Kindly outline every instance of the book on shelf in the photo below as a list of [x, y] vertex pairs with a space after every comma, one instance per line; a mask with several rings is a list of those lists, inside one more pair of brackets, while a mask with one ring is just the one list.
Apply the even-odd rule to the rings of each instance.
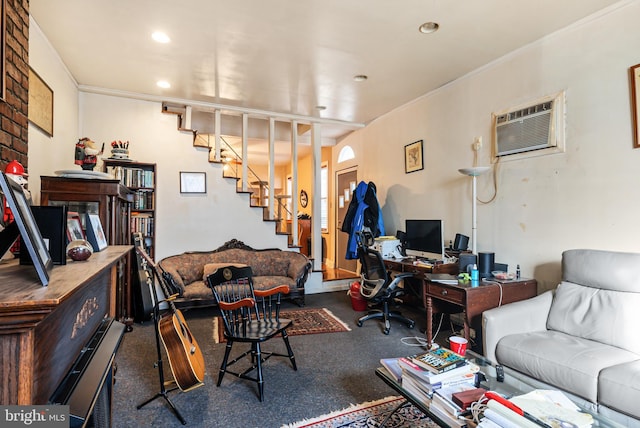
[[384, 358], [379, 360], [383, 366], [396, 381], [401, 381], [402, 375], [402, 370], [398, 362], [399, 358]]
[[435, 373], [438, 374], [454, 369], [467, 364], [467, 360], [463, 357], [444, 347], [430, 350], [426, 352], [410, 357], [414, 363]]
[[404, 371], [409, 372], [425, 381], [434, 385], [447, 379], [457, 376], [466, 375], [469, 377], [474, 378], [474, 374], [479, 371], [479, 366], [471, 362], [467, 362], [466, 364], [438, 374], [432, 372], [415, 363], [410, 357], [400, 357], [398, 363]]

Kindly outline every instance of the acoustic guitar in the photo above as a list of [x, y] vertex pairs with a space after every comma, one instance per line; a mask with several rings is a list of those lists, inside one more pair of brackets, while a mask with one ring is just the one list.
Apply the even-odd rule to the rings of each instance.
[[157, 320], [159, 333], [167, 354], [169, 364], [177, 386], [183, 391], [187, 391], [203, 385], [205, 370], [204, 358], [195, 338], [191, 333], [181, 312], [175, 306], [173, 301], [177, 295], [169, 295], [163, 276], [158, 271], [163, 269], [155, 263], [142, 248], [136, 246], [136, 250], [141, 255], [159, 283], [165, 296], [170, 296], [163, 299], [169, 304], [169, 310]]

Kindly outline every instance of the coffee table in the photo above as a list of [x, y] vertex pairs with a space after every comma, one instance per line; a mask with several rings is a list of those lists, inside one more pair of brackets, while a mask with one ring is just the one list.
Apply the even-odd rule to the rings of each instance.
[[[508, 397], [521, 395], [537, 389], [533, 386], [527, 384], [520, 379], [513, 381], [515, 379], [510, 379], [510, 375], [505, 373], [505, 381], [501, 382], [497, 381], [495, 366], [489, 361], [482, 356], [472, 351], [467, 350], [466, 358], [480, 367], [480, 372], [484, 374], [485, 380], [481, 381], [480, 385], [486, 389], [497, 392]], [[407, 400], [397, 407], [389, 416], [402, 407], [410, 403], [425, 414], [441, 427], [446, 428], [450, 426], [445, 422], [432, 413], [429, 409], [429, 404], [416, 397], [402, 387], [401, 383], [395, 380], [384, 367], [380, 367], [375, 370], [376, 375], [384, 381], [389, 386]], [[615, 428], [622, 428], [623, 425], [585, 409], [577, 403], [581, 410], [591, 415], [594, 420], [592, 427]], [[378, 428], [382, 428], [386, 420]]]

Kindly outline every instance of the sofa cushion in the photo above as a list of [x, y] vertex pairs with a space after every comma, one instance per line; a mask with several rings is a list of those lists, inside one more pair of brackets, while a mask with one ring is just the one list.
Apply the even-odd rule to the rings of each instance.
[[258, 290], [265, 290], [273, 288], [282, 285], [287, 285], [290, 290], [296, 288], [296, 281], [290, 277], [284, 276], [254, 276], [253, 280], [254, 282], [254, 288]]
[[257, 251], [255, 255], [257, 260], [250, 262], [254, 276], [287, 276], [290, 260], [285, 257], [281, 257], [281, 254], [265, 253], [261, 254]]
[[640, 419], [640, 356], [638, 356], [639, 360], [603, 369], [599, 378], [599, 399], [601, 404], [629, 415]]
[[640, 336], [632, 329], [628, 328], [628, 321], [635, 318], [635, 312], [640, 306], [640, 293], [633, 293], [594, 288], [563, 281], [557, 288], [547, 322], [547, 328], [574, 336], [591, 340], [614, 346], [640, 354]]
[[240, 268], [242, 267], [246, 267], [247, 265], [246, 264], [238, 263], [209, 263], [204, 265], [203, 271], [203, 275], [202, 280], [205, 281], [207, 280], [207, 277], [216, 271], [220, 268], [228, 266], [232, 266]]
[[640, 253], [632, 253], [585, 249], [573, 249], [564, 251], [562, 255], [562, 279], [568, 282], [595, 287], [595, 288], [627, 292], [640, 292], [638, 281], [640, 277]]
[[595, 403], [598, 398], [598, 377], [601, 370], [607, 367], [636, 360], [638, 356], [631, 352], [601, 343], [550, 330], [504, 336], [498, 343], [496, 351], [497, 360], [502, 364], [541, 381], [558, 387]]

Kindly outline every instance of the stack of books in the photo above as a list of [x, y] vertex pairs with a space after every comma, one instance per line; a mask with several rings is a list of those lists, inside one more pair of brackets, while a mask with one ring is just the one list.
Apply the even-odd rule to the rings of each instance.
[[403, 389], [422, 402], [437, 416], [452, 427], [464, 427], [467, 423], [457, 417], [467, 409], [461, 407], [452, 400], [452, 395], [459, 392], [475, 389], [475, 374], [479, 371], [479, 367], [473, 363], [445, 348], [441, 348], [406, 357], [382, 359], [381, 363], [397, 381], [401, 382]]

